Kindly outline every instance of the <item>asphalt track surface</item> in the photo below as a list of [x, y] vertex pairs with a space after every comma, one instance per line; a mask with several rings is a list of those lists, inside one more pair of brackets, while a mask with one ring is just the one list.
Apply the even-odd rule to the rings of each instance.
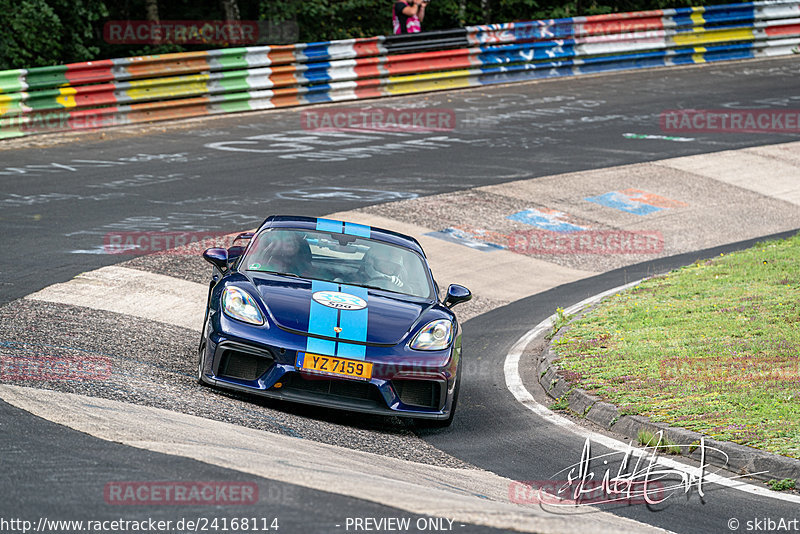
[[[0, 149], [0, 179], [2, 183], [0, 222], [5, 253], [0, 259], [0, 303], [5, 303], [82, 272], [125, 259], [100, 253], [108, 232], [179, 231], [234, 231], [257, 224], [270, 212], [322, 215], [388, 201], [546, 175], [796, 140], [796, 136], [773, 134], [683, 134], [696, 140], [626, 139], [624, 133], [660, 135], [659, 116], [663, 110], [684, 108], [793, 109], [800, 103], [800, 62], [788, 59], [627, 73], [412, 97], [358, 104], [363, 106], [410, 105], [454, 109], [460, 122], [453, 131], [419, 136], [393, 133], [334, 136], [302, 131], [299, 110], [189, 122], [131, 132], [108, 132], [104, 139], [93, 133], [70, 142], [28, 148]], [[549, 291], [471, 320], [465, 325], [467, 350], [484, 355], [493, 370], [476, 374], [465, 382], [458, 417], [451, 431], [423, 434], [427, 442], [463, 460], [517, 480], [544, 480], [578, 460], [581, 445], [574, 436], [538, 422], [506, 392], [501, 363], [511, 343], [555, 309], [630, 280], [692, 261], [694, 256], [661, 260], [608, 273]], [[87, 497], [75, 480], [77, 472], [93, 489], [114, 474], [136, 471], [139, 479], [192, 472], [192, 479], [239, 480], [242, 475], [186, 460], [102, 442], [0, 404], [3, 446], [7, 452], [0, 465], [5, 483], [25, 476], [21, 491], [3, 503], [3, 516], [13, 509], [21, 515], [64, 514], [79, 507], [88, 518], [114, 517], [114, 509]], [[793, 517], [796, 505], [752, 498], [730, 490], [710, 492], [704, 505], [695, 496], [652, 512], [641, 506], [613, 509], [615, 513], [681, 532], [726, 532], [729, 517]], [[294, 501], [287, 503], [285, 518], [295, 518], [312, 531], [337, 519], [337, 511], [346, 508], [349, 515], [393, 516], [391, 508], [266, 480], [262, 485], [320, 504], [315, 514], [308, 514]], [[192, 509], [170, 509], [170, 519]], [[47, 145], [50, 141], [44, 138], [33, 143]]]
[[[674, 109], [791, 109], [800, 106], [800, 61], [787, 59], [632, 72], [365, 102], [336, 107], [409, 106], [453, 110], [457, 118], [454, 130], [421, 135], [398, 132], [325, 134], [302, 129], [301, 109], [179, 123], [169, 127], [133, 128], [131, 134], [115, 131], [73, 137], [74, 142], [55, 144], [44, 138], [22, 141], [40, 146], [14, 149], [20, 142], [0, 143], [0, 231], [6, 253], [0, 257], [0, 304], [98, 267], [119, 262], [121, 258], [102, 253], [105, 236], [112, 232], [235, 231], [256, 225], [272, 212], [315, 216], [418, 195], [427, 195], [539, 176], [796, 140], [789, 134], [686, 134], [692, 142], [624, 138], [625, 133], [675, 136], [661, 131], [659, 120], [662, 111]], [[97, 254], [73, 254], [77, 250]]]
[[[211, 522], [255, 517], [259, 528], [272, 525], [275, 519], [279, 528], [272, 532], [300, 532], [315, 533], [346, 532], [347, 517], [401, 517], [410, 519], [412, 525], [425, 517], [371, 502], [258, 477], [185, 458], [147, 451], [95, 438], [42, 419], [0, 401], [0, 445], [3, 451], [2, 473], [5, 493], [0, 510], [2, 518], [27, 520], [36, 525], [40, 519], [55, 521], [113, 521], [121, 519], [141, 521], [172, 521], [173, 526], [182, 519], [210, 528]], [[106, 482], [115, 480], [160, 481], [214, 481], [230, 483], [232, 487], [253, 483], [258, 489], [256, 505], [151, 505], [132, 511], [130, 506], [115, 504], [109, 493], [104, 493]], [[453, 523], [460, 533], [495, 532], [491, 528]], [[52, 532], [65, 532], [69, 530], [52, 528]], [[1, 532], [13, 532], [4, 527]]]

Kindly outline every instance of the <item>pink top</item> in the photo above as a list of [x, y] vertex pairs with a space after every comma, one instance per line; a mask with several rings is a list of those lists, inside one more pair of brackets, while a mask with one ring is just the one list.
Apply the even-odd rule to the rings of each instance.
[[407, 16], [402, 13], [403, 8], [410, 6], [407, 1], [399, 1], [394, 3], [392, 15], [393, 27], [394, 34], [417, 33], [421, 32], [421, 22], [417, 15]]

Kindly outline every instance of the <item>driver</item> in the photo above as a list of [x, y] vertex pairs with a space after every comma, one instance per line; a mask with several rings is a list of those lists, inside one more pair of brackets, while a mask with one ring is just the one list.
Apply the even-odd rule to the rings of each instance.
[[308, 270], [309, 266], [308, 256], [310, 256], [307, 245], [299, 233], [291, 231], [278, 231], [272, 232], [262, 254], [263, 264], [259, 265], [259, 270], [271, 271], [304, 276]]
[[365, 284], [392, 291], [396, 291], [404, 287], [404, 281], [406, 274], [401, 252], [390, 245], [385, 247], [374, 247], [365, 254], [364, 261], [362, 268], [362, 274]]

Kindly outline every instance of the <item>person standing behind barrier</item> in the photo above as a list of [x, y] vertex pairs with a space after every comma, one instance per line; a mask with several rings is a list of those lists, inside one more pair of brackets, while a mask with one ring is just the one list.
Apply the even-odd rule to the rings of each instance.
[[425, 15], [425, 10], [428, 0], [413, 0], [412, 4], [406, 1], [398, 1], [394, 3], [393, 10], [393, 29], [395, 35], [402, 34], [418, 33], [421, 32], [421, 24]]

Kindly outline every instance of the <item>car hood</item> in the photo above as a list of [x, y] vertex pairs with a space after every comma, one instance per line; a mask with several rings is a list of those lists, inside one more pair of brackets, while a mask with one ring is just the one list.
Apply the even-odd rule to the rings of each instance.
[[[407, 335], [415, 329], [421, 318], [436, 303], [413, 297], [341, 284], [306, 280], [273, 275], [254, 275], [250, 272], [252, 281], [273, 322], [284, 329], [302, 333], [370, 344], [393, 345], [403, 342]], [[337, 309], [319, 302], [331, 302], [324, 297], [335, 297], [337, 293], [355, 296], [351, 301], [361, 300], [366, 306], [360, 309]], [[334, 327], [341, 328], [341, 332], [335, 332]]]

